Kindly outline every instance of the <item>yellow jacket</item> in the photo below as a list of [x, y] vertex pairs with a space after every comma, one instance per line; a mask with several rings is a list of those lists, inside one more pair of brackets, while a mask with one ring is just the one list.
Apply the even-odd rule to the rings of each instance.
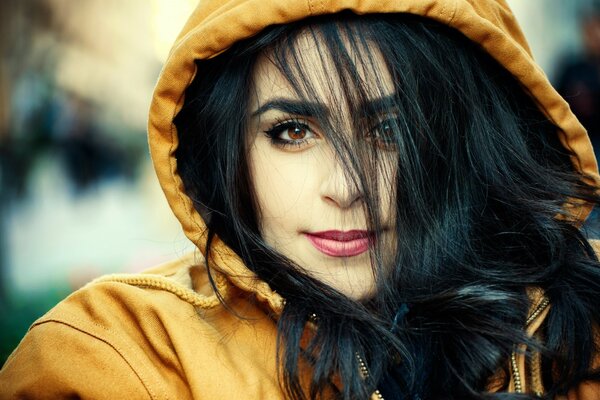
[[[411, 13], [433, 19], [456, 29], [479, 44], [517, 78], [534, 98], [548, 117], [560, 128], [559, 134], [563, 145], [572, 151], [574, 168], [594, 181], [598, 179], [596, 161], [585, 130], [533, 60], [520, 28], [504, 0], [202, 0], [176, 41], [156, 86], [149, 117], [149, 140], [152, 158], [160, 183], [171, 207], [188, 237], [199, 246], [197, 253], [139, 275], [115, 275], [101, 278], [74, 293], [34, 324], [0, 372], [0, 399], [26, 398], [35, 399], [78, 398], [103, 399], [190, 399], [227, 398], [270, 399], [283, 397], [277, 378], [275, 321], [283, 306], [283, 299], [247, 269], [236, 255], [217, 239], [210, 256], [218, 288], [232, 308], [246, 318], [240, 319], [224, 308], [210, 288], [203, 261], [206, 226], [184, 192], [174, 155], [179, 140], [172, 120], [182, 106], [184, 90], [197, 72], [194, 60], [214, 57], [237, 41], [254, 35], [269, 25], [294, 21], [309, 16], [332, 13], [349, 9], [356, 13]], [[509, 390], [537, 392], [539, 384], [535, 369], [525, 365], [525, 358], [517, 353]], [[600, 387], [587, 385], [570, 392], [569, 399], [600, 399]], [[551, 305], [532, 317], [527, 331], [532, 335], [545, 317]], [[590, 208], [583, 204], [570, 210], [577, 221], [584, 221]], [[534, 310], [543, 297], [532, 290]], [[495, 390], [492, 379], [489, 390]]]
[[[223, 307], [211, 289], [202, 261], [191, 255], [137, 275], [115, 275], [103, 277], [74, 293], [35, 323], [0, 372], [0, 399], [65, 399], [69, 398], [98, 399], [282, 399], [284, 395], [277, 381], [276, 348], [276, 324], [273, 318], [281, 307], [281, 298], [258, 281], [254, 287], [256, 297], [237, 287], [224, 274], [216, 273], [217, 286], [231, 308], [246, 318], [241, 320]], [[522, 392], [535, 392], [541, 377], [525, 365], [525, 356], [517, 355]], [[568, 400], [600, 400], [600, 385], [583, 385], [569, 393]], [[529, 324], [528, 333], [533, 335], [548, 313], [550, 305]], [[542, 298], [533, 293], [537, 298], [531, 310], [537, 307]], [[513, 375], [510, 380], [510, 390], [516, 389]], [[490, 390], [494, 390], [494, 380], [490, 379]]]

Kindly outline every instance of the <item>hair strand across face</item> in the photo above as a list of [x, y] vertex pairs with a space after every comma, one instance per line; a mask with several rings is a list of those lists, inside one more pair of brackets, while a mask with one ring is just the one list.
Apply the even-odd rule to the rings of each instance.
[[[176, 153], [179, 171], [188, 193], [212, 234], [217, 235], [243, 259], [248, 268], [286, 299], [286, 305], [278, 320], [279, 354], [284, 389], [292, 399], [321, 398], [328, 393], [344, 399], [367, 398], [381, 383], [394, 384], [410, 398], [524, 398], [516, 395], [486, 394], [491, 378], [502, 370], [508, 378], [508, 361], [516, 343], [528, 345], [527, 357], [540, 352], [547, 399], [563, 393], [598, 372], [591, 369], [591, 356], [598, 353], [592, 339], [600, 318], [595, 302], [600, 294], [600, 271], [595, 254], [579, 230], [571, 225], [565, 208], [574, 198], [597, 203], [597, 195], [572, 168], [569, 152], [559, 143], [557, 130], [513, 77], [473, 43], [449, 28], [409, 15], [355, 15], [344, 13], [271, 28], [210, 60], [196, 61], [199, 72], [186, 93], [184, 107], [174, 120], [181, 140]], [[252, 150], [249, 132], [259, 133], [268, 151], [302, 157], [318, 147], [328, 151], [349, 187], [355, 189], [360, 202], [357, 214], [369, 232], [391, 231], [386, 240], [377, 241], [369, 254], [367, 268], [373, 284], [367, 296], [349, 297], [339, 278], [329, 281], [317, 274], [328, 265], [289, 251], [265, 234], [265, 191], [257, 191], [257, 179], [252, 174]], [[552, 304], [542, 329], [544, 341], [526, 336], [524, 327], [531, 304], [527, 291], [539, 287]], [[267, 61], [282, 79], [283, 96], [249, 107], [260, 95], [255, 82], [273, 77], [256, 74]], [[289, 115], [263, 131], [252, 130], [253, 115], [266, 122], [270, 113]], [[358, 367], [357, 353], [370, 373], [366, 380]], [[312, 329], [308, 345], [300, 346], [306, 329]], [[309, 325], [310, 314], [318, 318]]]

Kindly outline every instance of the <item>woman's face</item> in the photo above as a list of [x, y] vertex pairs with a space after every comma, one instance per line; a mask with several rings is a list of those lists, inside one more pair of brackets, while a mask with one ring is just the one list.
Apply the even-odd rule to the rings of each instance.
[[[376, 174], [367, 174], [379, 193], [376, 206], [380, 218], [377, 232], [370, 230], [365, 207], [365, 194], [355, 176], [340, 161], [318, 121], [311, 117], [309, 101], [326, 112], [338, 114], [346, 98], [340, 84], [325, 84], [332, 81], [327, 70], [332, 70], [331, 61], [321, 59], [318, 46], [308, 34], [301, 34], [298, 40], [298, 51], [315, 92], [314, 98], [302, 99], [266, 55], [260, 57], [253, 76], [254, 93], [249, 104], [249, 167], [257, 204], [260, 231], [267, 244], [302, 267], [306, 273], [352, 298], [359, 299], [369, 297], [374, 289], [374, 278], [369, 250], [376, 241], [383, 250], [384, 258], [390, 258], [395, 240], [393, 203], [396, 151], [385, 144], [386, 122], [391, 116], [386, 112], [371, 117], [372, 130], [358, 136], [349, 110], [342, 110], [333, 128], [350, 147], [367, 146], [378, 148]], [[376, 79], [379, 86], [367, 100], [377, 103], [394, 92], [390, 76]], [[365, 82], [373, 81], [367, 68], [359, 68], [359, 73]], [[383, 60], [375, 60], [376, 64], [383, 65]]]

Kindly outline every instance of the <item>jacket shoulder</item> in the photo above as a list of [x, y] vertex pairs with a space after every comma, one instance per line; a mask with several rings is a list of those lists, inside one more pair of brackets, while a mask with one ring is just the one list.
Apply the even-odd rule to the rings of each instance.
[[[0, 398], [48, 399], [63, 398], [103, 398], [196, 399], [220, 396], [234, 398], [281, 398], [277, 379], [276, 350], [276, 325], [266, 306], [249, 294], [232, 287], [223, 291], [228, 307], [222, 305], [215, 294], [210, 292], [206, 269], [189, 259], [181, 259], [138, 274], [109, 275], [96, 280], [74, 293], [33, 324], [28, 333], [0, 372]], [[227, 277], [215, 274], [216, 286], [227, 287]], [[239, 385], [222, 385], [233, 381], [240, 381]]]
[[180, 321], [194, 319], [201, 323], [195, 303], [210, 303], [206, 296], [201, 296], [186, 287], [183, 270], [187, 271], [190, 260], [185, 258], [164, 264], [140, 274], [106, 276], [92, 282], [69, 296], [32, 325], [27, 334], [0, 371], [0, 398], [50, 399], [61, 398], [170, 398], [164, 383], [167, 374], [169, 378], [168, 392], [173, 393], [173, 388], [182, 387], [174, 398], [185, 398], [186, 384], [178, 378], [180, 370], [168, 366], [179, 364], [169, 342]]
[[123, 348], [119, 344], [64, 323], [39, 323], [29, 332], [8, 359], [0, 372], [0, 399], [17, 399], [118, 398], [154, 399], [162, 398], [151, 373], [138, 365], [132, 366], [132, 355]]

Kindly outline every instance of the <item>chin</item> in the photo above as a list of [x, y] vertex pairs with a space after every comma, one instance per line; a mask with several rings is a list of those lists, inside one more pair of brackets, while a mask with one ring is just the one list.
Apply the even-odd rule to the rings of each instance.
[[338, 284], [336, 285], [331, 285], [332, 287], [340, 292], [349, 298], [358, 301], [367, 300], [373, 297], [376, 293], [376, 289], [374, 283], [367, 286], [365, 285], [364, 281], [362, 282], [356, 282], [348, 283], [342, 286]]

